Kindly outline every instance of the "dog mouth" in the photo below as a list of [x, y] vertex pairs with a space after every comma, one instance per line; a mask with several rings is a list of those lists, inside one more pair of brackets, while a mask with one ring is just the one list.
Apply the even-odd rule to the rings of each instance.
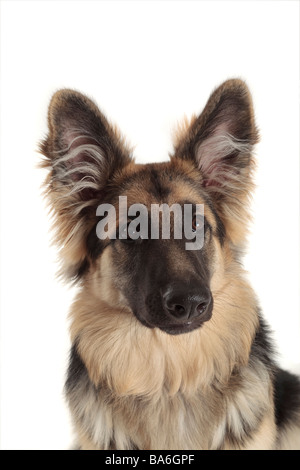
[[196, 319], [193, 321], [189, 321], [178, 324], [170, 324], [162, 326], [158, 326], [159, 329], [164, 332], [170, 335], [178, 335], [192, 332], [193, 331], [202, 327], [205, 322], [204, 320]]
[[172, 335], [179, 335], [191, 332], [202, 327], [204, 323], [210, 319], [212, 315], [212, 312], [207, 312], [207, 315], [205, 315], [205, 318], [196, 318], [187, 321], [175, 323], [166, 322], [162, 324], [162, 323], [154, 321], [146, 320], [145, 318], [141, 318], [139, 315], [135, 314], [135, 317], [146, 327], [152, 329], [157, 328], [167, 334]]
[[187, 322], [186, 324], [178, 325], [170, 325], [166, 327], [161, 327], [160, 329], [164, 332], [170, 335], [178, 335], [190, 332], [201, 327], [203, 325], [202, 324], [195, 326], [191, 325], [194, 323], [192, 322]]

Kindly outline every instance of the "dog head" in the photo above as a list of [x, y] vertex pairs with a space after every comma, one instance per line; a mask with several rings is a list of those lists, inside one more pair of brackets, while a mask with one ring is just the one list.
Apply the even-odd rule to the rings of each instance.
[[[248, 218], [248, 201], [252, 188], [253, 146], [258, 140], [250, 95], [245, 83], [239, 80], [229, 80], [214, 91], [201, 114], [182, 126], [176, 133], [173, 153], [167, 163], [135, 164], [130, 147], [116, 128], [112, 126], [93, 101], [74, 90], [61, 90], [54, 95], [50, 104], [48, 117], [49, 135], [40, 148], [45, 157], [44, 166], [50, 169], [46, 183], [46, 189], [55, 218], [56, 240], [59, 246], [62, 265], [61, 273], [65, 278], [79, 281], [89, 289], [90, 294], [110, 306], [134, 316], [146, 327], [159, 329], [173, 335], [190, 332], [200, 327], [212, 318], [215, 294], [226, 282], [226, 271], [232, 260], [237, 260], [244, 243]], [[184, 230], [184, 221], [171, 210], [169, 216], [169, 237], [163, 237], [160, 225], [155, 237], [151, 232], [154, 206], [159, 209], [175, 207], [190, 207], [190, 228], [196, 239], [201, 230], [202, 238], [201, 248], [187, 250], [187, 245], [192, 242]], [[124, 219], [120, 202], [126, 199], [127, 209], [138, 206], [146, 209], [142, 220], [140, 211], [129, 211]], [[99, 206], [112, 209], [111, 215], [116, 221], [104, 220], [110, 210], [98, 211]], [[99, 237], [99, 231], [106, 224], [108, 237]], [[182, 228], [180, 237], [174, 237], [175, 229]], [[158, 220], [162, 221], [164, 214], [162, 209]], [[200, 215], [198, 207], [205, 207]]]

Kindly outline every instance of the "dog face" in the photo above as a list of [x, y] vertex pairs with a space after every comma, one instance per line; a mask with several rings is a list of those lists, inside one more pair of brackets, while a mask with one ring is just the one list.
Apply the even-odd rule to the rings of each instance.
[[[146, 239], [140, 237], [136, 239], [118, 237], [114, 240], [104, 242], [100, 255], [96, 252], [99, 248], [99, 240], [95, 235], [95, 229], [92, 233], [93, 241], [90, 246], [90, 252], [96, 264], [94, 275], [99, 273], [98, 286], [109, 271], [110, 285], [105, 285], [105, 292], [101, 291], [101, 296], [108, 295], [107, 301], [111, 303], [111, 299], [120, 298], [120, 304], [128, 307], [142, 324], [150, 328], [157, 327], [170, 334], [177, 334], [191, 331], [200, 326], [211, 317], [213, 302], [210, 285], [213, 269], [214, 247], [214, 236], [221, 242], [223, 226], [220, 220], [215, 218], [213, 212], [208, 209], [196, 227], [195, 215], [191, 221], [195, 232], [202, 228], [205, 234], [205, 240], [202, 249], [190, 250], [185, 249], [188, 241], [184, 236], [180, 239], [174, 239], [172, 229], [170, 238], [163, 240], [161, 232], [158, 239], [151, 239], [151, 232]], [[139, 203], [146, 207], [149, 215], [149, 233], [151, 222], [151, 207], [155, 204], [159, 205], [163, 203], [170, 207], [174, 204], [179, 204], [181, 208], [186, 203], [192, 208], [204, 203], [205, 197], [201, 192], [199, 181], [199, 173], [189, 165], [175, 162], [136, 166], [124, 179], [121, 196], [126, 196], [129, 205]], [[110, 200], [119, 212], [118, 201]], [[119, 228], [119, 235], [122, 230], [123, 225]], [[204, 223], [204, 228], [198, 225]]]
[[[199, 328], [213, 316], [214, 294], [222, 288], [226, 274], [226, 266], [229, 260], [237, 257], [243, 245], [248, 216], [247, 205], [252, 186], [251, 175], [253, 164], [251, 151], [258, 138], [254, 122], [251, 99], [246, 85], [238, 80], [229, 80], [214, 91], [201, 114], [182, 126], [176, 134], [174, 149], [169, 162], [143, 165], [135, 164], [130, 149], [118, 131], [112, 127], [94, 103], [80, 93], [69, 90], [61, 90], [54, 95], [49, 108], [49, 136], [40, 146], [46, 158], [43, 165], [51, 169], [46, 184], [50, 203], [55, 215], [56, 241], [61, 246], [62, 276], [80, 281], [94, 297], [106, 302], [108, 306], [123, 310], [124, 314], [133, 315], [147, 328], [157, 328], [171, 335], [187, 333]], [[164, 239], [160, 228], [158, 237], [122, 237], [123, 231], [128, 232], [133, 217], [120, 220], [120, 196], [126, 197], [127, 205], [142, 204], [147, 210], [148, 228], [150, 224], [153, 204], [170, 206], [174, 204], [191, 207], [191, 231], [202, 230], [204, 238], [202, 248], [190, 250], [186, 248], [188, 240], [184, 235], [180, 238], [174, 237], [176, 219], [171, 217], [170, 238]], [[99, 239], [97, 232], [98, 221], [97, 208], [102, 204], [111, 204], [116, 215], [116, 238]], [[201, 204], [205, 213], [198, 217], [197, 209]]]

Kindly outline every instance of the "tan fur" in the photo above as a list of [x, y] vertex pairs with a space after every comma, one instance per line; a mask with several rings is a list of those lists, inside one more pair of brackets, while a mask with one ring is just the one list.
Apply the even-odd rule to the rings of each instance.
[[[299, 424], [291, 424], [286, 430], [285, 429], [278, 440], [277, 449], [282, 450], [299, 450], [300, 448], [300, 437]], [[299, 423], [300, 421], [300, 416], [298, 419]]]

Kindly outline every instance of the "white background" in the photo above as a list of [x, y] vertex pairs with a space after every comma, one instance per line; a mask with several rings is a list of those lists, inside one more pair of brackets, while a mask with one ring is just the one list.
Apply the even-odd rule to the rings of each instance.
[[300, 364], [299, 271], [299, 29], [298, 25], [299, 5], [298, 1], [138, 1], [64, 1], [22, 1], [1, 1], [1, 330], [1, 449], [67, 449], [72, 441], [68, 414], [63, 397], [63, 385], [69, 345], [67, 314], [74, 291], [56, 282], [56, 250], [50, 247], [49, 222], [40, 189], [44, 173], [36, 168], [39, 158], [37, 151], [38, 141], [45, 136], [47, 107], [52, 93], [61, 87], [73, 87], [93, 97], [111, 120], [116, 123], [136, 148], [137, 161], [165, 160], [172, 148], [171, 131], [182, 116], [200, 112], [213, 88], [229, 77], [245, 78], [252, 91], [261, 140], [257, 148], [258, 161], [257, 189], [253, 205], [254, 222], [245, 264], [279, 348], [281, 363], [293, 369]]

